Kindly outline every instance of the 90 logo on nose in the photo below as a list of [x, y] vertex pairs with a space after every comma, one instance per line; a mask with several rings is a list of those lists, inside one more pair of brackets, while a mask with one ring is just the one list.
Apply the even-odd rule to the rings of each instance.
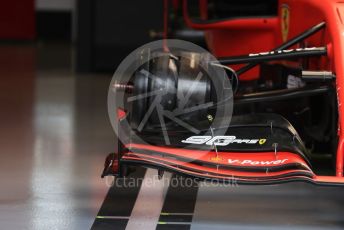
[[233, 143], [242, 144], [258, 144], [262, 145], [266, 143], [266, 139], [237, 139], [236, 136], [213, 136], [215, 137], [209, 136], [192, 136], [183, 141], [182, 139], [182, 143], [191, 144], [196, 144], [201, 145], [203, 144], [213, 146], [213, 145], [220, 146], [226, 146]]

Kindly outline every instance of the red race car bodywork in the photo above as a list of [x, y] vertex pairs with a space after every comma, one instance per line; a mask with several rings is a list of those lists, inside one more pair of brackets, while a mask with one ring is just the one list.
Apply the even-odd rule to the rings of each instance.
[[[335, 156], [335, 175], [319, 175], [315, 173], [307, 159], [302, 153], [303, 143], [295, 144], [295, 138], [299, 135], [290, 126], [289, 122], [281, 121], [276, 127], [287, 141], [290, 136], [291, 144], [299, 146], [295, 148], [288, 148], [289, 144], [285, 143], [286, 149], [263, 148], [259, 151], [253, 151], [249, 147], [246, 149], [223, 146], [223, 149], [219, 151], [196, 149], [197, 143], [206, 144], [218, 137], [205, 137], [203, 141], [185, 133], [176, 134], [176, 143], [189, 143], [195, 145], [196, 147], [191, 149], [185, 149], [177, 144], [169, 146], [159, 145], [153, 140], [148, 141], [150, 145], [136, 143], [134, 139], [127, 143], [120, 143], [118, 150], [107, 158], [103, 175], [121, 175], [122, 166], [129, 165], [142, 165], [175, 172], [185, 175], [205, 179], [217, 179], [225, 182], [235, 179], [238, 183], [257, 184], [267, 184], [294, 181], [305, 181], [317, 184], [339, 185], [344, 184], [343, 170], [344, 138], [344, 109], [342, 105], [344, 98], [344, 2], [337, 0], [278, 0], [278, 13], [274, 16], [266, 16], [222, 19], [222, 20], [208, 20], [208, 1], [200, 0], [199, 5], [201, 22], [193, 20], [188, 14], [188, 1], [172, 1], [175, 8], [181, 7], [186, 25], [194, 29], [203, 30], [209, 50], [218, 58], [239, 72], [247, 65], [231, 59], [247, 54], [251, 56], [277, 55], [280, 51], [291, 52], [298, 49], [302, 52], [313, 47], [324, 47], [327, 53], [308, 60], [307, 70], [332, 72], [336, 77], [332, 84], [337, 96], [338, 120], [337, 133], [338, 137], [337, 148]], [[253, 136], [246, 139], [240, 139], [240, 134], [230, 133], [222, 137], [221, 141], [239, 145], [245, 142], [259, 147], [265, 145], [266, 137]], [[256, 66], [242, 72], [239, 77], [240, 81], [247, 82], [258, 80], [261, 72], [261, 66]], [[290, 42], [288, 47], [281, 49], [275, 49], [302, 35], [305, 31], [311, 33], [299, 42]], [[290, 66], [299, 66], [298, 61], [282, 60], [272, 60], [272, 62]], [[119, 123], [127, 117], [126, 111], [119, 110]], [[262, 123], [262, 126], [269, 128], [269, 124]], [[146, 135], [155, 136], [154, 132]], [[224, 57], [234, 57], [229, 59]], [[318, 90], [322, 89], [320, 85]]]

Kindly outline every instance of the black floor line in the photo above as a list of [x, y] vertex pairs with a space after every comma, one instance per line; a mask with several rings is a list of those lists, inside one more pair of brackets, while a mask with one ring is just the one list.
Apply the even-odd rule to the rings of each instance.
[[[167, 192], [161, 214], [159, 220], [158, 225], [156, 229], [159, 230], [180, 229], [182, 230], [186, 229], [190, 229], [194, 210], [197, 197], [198, 188], [198, 184], [196, 182], [186, 181], [188, 179], [173, 175]], [[175, 181], [178, 180], [178, 183]]]
[[[125, 179], [120, 178], [109, 190], [99, 211], [97, 216], [91, 228], [93, 230], [111, 230], [115, 229], [118, 230], [125, 229], [127, 224], [138, 195], [141, 185], [142, 180], [135, 180], [138, 178], [143, 178], [146, 170], [143, 168], [136, 168], [138, 169], [127, 178]], [[129, 183], [137, 183], [137, 186], [129, 186]]]
[[[198, 190], [198, 184], [194, 182], [190, 183], [191, 182], [185, 183], [187, 179], [174, 175], [173, 175], [167, 192], [162, 210], [156, 230], [161, 230], [178, 229], [185, 230], [190, 229]], [[140, 190], [141, 184], [134, 187], [116, 186], [111, 187], [105, 198], [91, 229], [94, 230], [106, 230], [115, 229], [121, 230], [126, 228], [128, 222], [133, 208]], [[136, 178], [143, 178], [145, 174], [145, 169], [140, 168], [127, 179], [126, 183]], [[117, 179], [119, 185], [123, 185], [123, 179]]]

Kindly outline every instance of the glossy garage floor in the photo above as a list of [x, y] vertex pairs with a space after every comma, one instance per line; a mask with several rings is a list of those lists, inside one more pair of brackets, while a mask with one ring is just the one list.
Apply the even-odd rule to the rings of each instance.
[[78, 76], [73, 73], [71, 66], [71, 51], [68, 46], [56, 44], [48, 47], [44, 44], [32, 45], [0, 45], [0, 93], [1, 123], [0, 144], [1, 148], [0, 169], [0, 229], [89, 229], [108, 189], [100, 177], [104, 156], [113, 149], [113, 135], [107, 119], [106, 106], [106, 90], [110, 77], [100, 75], [96, 76], [90, 75]]
[[[340, 229], [344, 229], [344, 188], [318, 187], [301, 183], [270, 186], [252, 186], [222, 187], [203, 184], [191, 189], [173, 188], [165, 184], [157, 183], [152, 187], [141, 185], [137, 189], [125, 190], [114, 187], [110, 189], [100, 177], [105, 156], [114, 149], [114, 135], [107, 117], [106, 105], [107, 89], [112, 74], [82, 75], [75, 74], [71, 65], [73, 52], [67, 45], [38, 43], [27, 45], [0, 45], [0, 116], [1, 120], [0, 145], [1, 149], [0, 168], [0, 229], [91, 229], [179, 229]], [[135, 176], [146, 179], [156, 174], [155, 170], [140, 170]], [[167, 212], [177, 214], [178, 218], [166, 220]], [[174, 175], [165, 174], [170, 178]]]

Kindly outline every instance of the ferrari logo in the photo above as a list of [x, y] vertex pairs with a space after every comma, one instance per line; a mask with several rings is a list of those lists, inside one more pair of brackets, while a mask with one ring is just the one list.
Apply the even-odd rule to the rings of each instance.
[[282, 36], [283, 42], [286, 42], [288, 37], [289, 32], [290, 18], [290, 13], [289, 6], [285, 4], [283, 4], [281, 10], [281, 22]]

